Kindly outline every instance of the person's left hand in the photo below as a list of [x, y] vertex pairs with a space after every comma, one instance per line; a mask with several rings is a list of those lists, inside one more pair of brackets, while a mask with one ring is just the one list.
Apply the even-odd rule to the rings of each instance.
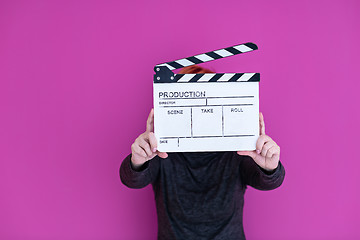
[[250, 156], [259, 166], [266, 170], [270, 171], [276, 169], [278, 165], [280, 157], [280, 148], [276, 143], [275, 141], [265, 134], [265, 125], [263, 116], [261, 112], [260, 111], [259, 115], [260, 135], [257, 141], [256, 146], [256, 150], [252, 151], [237, 151], [237, 154]]

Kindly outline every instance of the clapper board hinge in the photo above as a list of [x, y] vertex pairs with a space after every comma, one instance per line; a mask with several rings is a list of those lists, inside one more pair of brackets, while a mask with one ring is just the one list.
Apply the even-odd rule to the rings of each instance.
[[189, 66], [219, 59], [247, 52], [253, 51], [258, 49], [257, 45], [253, 43], [250, 42], [205, 53], [177, 60], [156, 65], [154, 68], [155, 72], [154, 79], [154, 83], [162, 83], [185, 82], [212, 82], [255, 81], [259, 81], [259, 73], [225, 73], [203, 74], [175, 74], [171, 71], [177, 69]]
[[156, 66], [154, 70], [155, 70], [156, 74], [154, 76], [154, 83], [170, 83], [175, 82], [175, 75], [168, 67], [164, 66]]

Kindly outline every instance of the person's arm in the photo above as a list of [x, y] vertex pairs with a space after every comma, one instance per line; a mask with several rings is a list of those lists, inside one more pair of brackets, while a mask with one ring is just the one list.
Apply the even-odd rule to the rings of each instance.
[[131, 161], [132, 155], [133, 154], [129, 154], [123, 161], [121, 165], [119, 170], [120, 178], [123, 184], [130, 188], [142, 188], [155, 181], [159, 171], [160, 164], [159, 160], [160, 160], [158, 156], [155, 156], [154, 158], [135, 168]]
[[283, 166], [280, 161], [280, 148], [275, 141], [265, 134], [265, 127], [264, 118], [261, 112], [259, 115], [259, 137], [256, 143], [256, 150], [252, 151], [238, 151], [237, 154], [242, 156], [240, 166], [240, 173], [244, 183], [258, 189], [263, 190], [270, 190], [280, 186], [283, 181], [285, 175], [285, 171]]
[[238, 157], [241, 162], [239, 166], [240, 175], [244, 184], [249, 185], [259, 190], [271, 190], [276, 188], [280, 186], [284, 180], [285, 174], [285, 170], [283, 166], [279, 160], [278, 165], [274, 170], [266, 170], [262, 168], [258, 165], [256, 163], [251, 157], [247, 156], [234, 156]]
[[132, 153], [125, 158], [121, 164], [119, 172], [121, 180], [125, 185], [131, 188], [140, 188], [144, 187], [155, 180], [158, 174], [159, 170], [159, 157], [164, 158], [168, 157], [167, 153], [157, 151], [157, 141], [154, 134], [154, 129], [153, 125], [154, 119], [154, 112], [152, 108], [147, 121], [146, 131], [137, 138], [134, 142], [131, 147]]

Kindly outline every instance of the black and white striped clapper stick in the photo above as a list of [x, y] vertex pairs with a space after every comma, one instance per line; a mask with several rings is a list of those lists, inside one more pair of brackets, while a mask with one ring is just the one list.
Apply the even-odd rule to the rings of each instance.
[[171, 71], [173, 70], [193, 65], [211, 61], [247, 52], [253, 51], [258, 49], [257, 45], [250, 42], [242, 44], [209, 52], [177, 60], [156, 65], [154, 68], [156, 74], [154, 76], [154, 83], [171, 83], [175, 82], [179, 83], [186, 82], [235, 82], [252, 81], [259, 82], [260, 78], [260, 73], [215, 73], [193, 74], [175, 74]]

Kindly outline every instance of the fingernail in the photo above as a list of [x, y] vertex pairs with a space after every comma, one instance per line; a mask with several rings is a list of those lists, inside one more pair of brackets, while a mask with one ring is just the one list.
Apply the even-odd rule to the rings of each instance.
[[258, 150], [256, 150], [257, 154], [260, 154], [260, 150], [256, 149]]
[[153, 148], [153, 150], [151, 151], [156, 152], [157, 150], [157, 148]]

